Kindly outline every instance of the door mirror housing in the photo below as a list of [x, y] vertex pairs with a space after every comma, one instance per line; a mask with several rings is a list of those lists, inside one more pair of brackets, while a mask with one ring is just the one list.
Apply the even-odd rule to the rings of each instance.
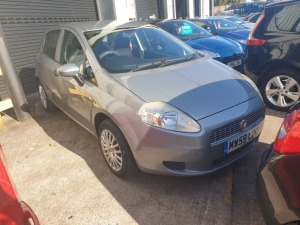
[[55, 73], [60, 76], [65, 77], [71, 77], [75, 79], [77, 83], [81, 86], [83, 86], [83, 81], [79, 76], [79, 71], [80, 71], [79, 67], [75, 64], [70, 63], [72, 64], [67, 64], [63, 65], [57, 69]]

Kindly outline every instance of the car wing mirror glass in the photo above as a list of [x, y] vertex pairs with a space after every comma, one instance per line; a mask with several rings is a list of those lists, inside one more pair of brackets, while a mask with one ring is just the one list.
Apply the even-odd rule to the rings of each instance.
[[77, 83], [81, 86], [83, 86], [83, 81], [79, 76], [79, 71], [80, 71], [79, 67], [75, 64], [66, 64], [60, 67], [56, 70], [55, 74], [64, 77], [71, 77], [75, 79]]

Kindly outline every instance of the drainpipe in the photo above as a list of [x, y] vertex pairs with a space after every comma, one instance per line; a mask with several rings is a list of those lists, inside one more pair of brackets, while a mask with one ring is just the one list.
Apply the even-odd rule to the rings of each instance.
[[19, 121], [23, 121], [27, 119], [31, 118], [29, 107], [25, 96], [24, 91], [19, 78], [16, 73], [14, 68], [7, 48], [5, 42], [2, 30], [0, 25], [0, 67], [1, 67], [5, 83], [11, 99], [18, 122]]

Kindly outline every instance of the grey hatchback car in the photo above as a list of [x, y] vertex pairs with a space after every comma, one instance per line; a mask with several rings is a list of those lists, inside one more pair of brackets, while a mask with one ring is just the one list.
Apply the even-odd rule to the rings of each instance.
[[99, 147], [110, 170], [119, 177], [132, 176], [139, 169], [145, 172], [167, 175], [179, 175], [186, 176], [206, 174], [217, 170], [237, 160], [255, 147], [262, 129], [265, 111], [264, 104], [260, 95], [252, 81], [229, 67], [197, 52], [170, 34], [154, 26], [135, 21], [124, 22], [112, 21], [99, 21], [95, 22], [83, 22], [64, 24], [52, 29], [45, 34], [36, 62], [36, 74], [41, 102], [46, 111], [51, 112], [57, 107], [97, 137], [100, 142]]

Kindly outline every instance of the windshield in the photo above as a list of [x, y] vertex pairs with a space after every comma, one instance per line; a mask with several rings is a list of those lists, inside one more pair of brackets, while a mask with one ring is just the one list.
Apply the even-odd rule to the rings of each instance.
[[[85, 35], [96, 57], [101, 66], [111, 73], [120, 73], [132, 71], [137, 71], [141, 69], [149, 69], [157, 66], [165, 66], [186, 61], [195, 53], [193, 49], [181, 42], [176, 38], [161, 29], [154, 27], [141, 27], [137, 28], [132, 28], [113, 30], [105, 30], [89, 31], [85, 33]], [[167, 59], [171, 63], [165, 63]]]
[[210, 33], [201, 27], [193, 23], [186, 21], [182, 21], [178, 20], [180, 21], [171, 21], [163, 22], [159, 24], [160, 27], [184, 41], [187, 40], [197, 39], [201, 38], [210, 37], [211, 35]]
[[226, 19], [207, 19], [206, 21], [213, 26], [217, 30], [225, 32], [239, 30], [245, 29], [244, 27], [236, 23], [230, 21]]

